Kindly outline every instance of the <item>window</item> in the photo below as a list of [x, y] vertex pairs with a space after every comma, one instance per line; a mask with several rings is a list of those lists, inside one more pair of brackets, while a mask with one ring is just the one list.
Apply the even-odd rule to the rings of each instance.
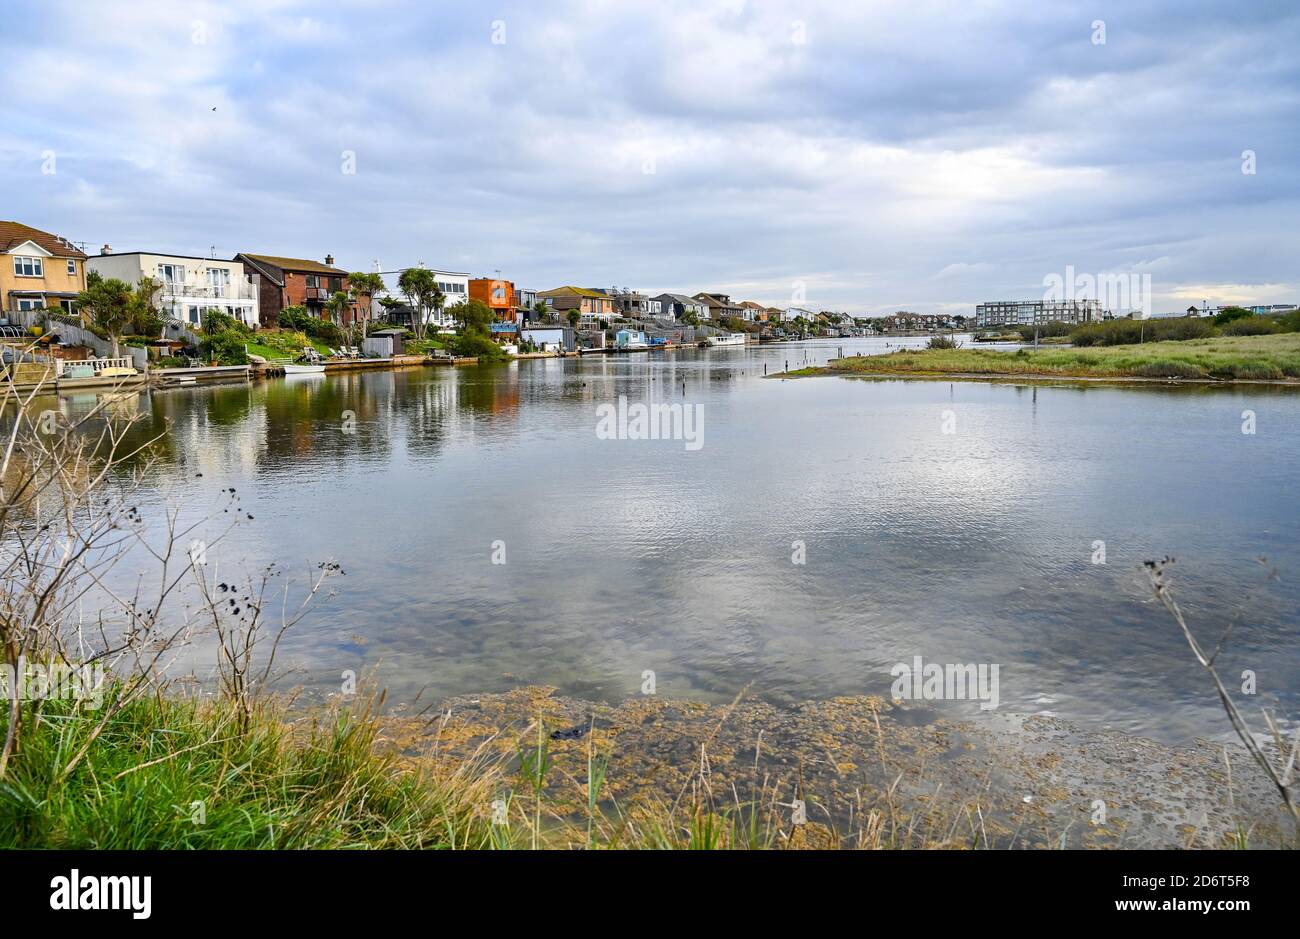
[[333, 292], [342, 291], [342, 285], [341, 278], [337, 277], [330, 277], [328, 280], [328, 289]]
[[309, 274], [305, 276], [305, 284], [307, 288], [316, 288], [319, 284], [319, 279], [317, 275]]
[[67, 272], [68, 276], [75, 277], [77, 273], [76, 262], [74, 259], [67, 259]]
[[16, 276], [43, 277], [43, 259], [36, 257], [28, 257], [14, 256], [14, 271]]
[[214, 297], [225, 297], [227, 288], [230, 286], [230, 270], [223, 268], [208, 268], [207, 271], [208, 285], [212, 288]]
[[198, 324], [200, 321], [200, 310], [198, 306], [188, 306], [188, 318], [191, 323]]
[[59, 304], [67, 314], [74, 314], [74, 301], [70, 299], [60, 299]]
[[159, 263], [158, 268], [159, 277], [167, 286], [183, 285], [185, 280], [185, 270], [184, 266], [170, 263]]
[[44, 308], [44, 302], [35, 298], [19, 298], [17, 301], [17, 307], [19, 311], [28, 311]]

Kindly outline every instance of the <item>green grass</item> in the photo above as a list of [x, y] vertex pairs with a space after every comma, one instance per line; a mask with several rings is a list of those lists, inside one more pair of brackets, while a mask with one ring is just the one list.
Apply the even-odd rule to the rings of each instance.
[[833, 361], [829, 366], [788, 373], [783, 377], [826, 374], [939, 376], [946, 375], [1071, 377], [1088, 378], [1156, 378], [1283, 381], [1300, 379], [1300, 333], [1270, 335], [1225, 337], [1128, 345], [1010, 351], [970, 348], [951, 350], [903, 350], [885, 355], [852, 357]]
[[100, 713], [49, 700], [39, 708], [39, 723], [25, 734], [23, 746], [0, 785], [0, 848], [146, 849], [197, 848], [416, 848], [483, 847], [490, 827], [476, 816], [486, 793], [475, 782], [437, 783], [376, 751], [377, 724], [369, 714], [349, 711], [323, 713], [308, 726], [288, 724], [283, 713], [263, 704], [246, 732], [239, 732], [237, 709], [221, 702], [147, 698], [132, 703], [117, 715], [66, 780], [59, 778], [68, 756], [85, 743]]

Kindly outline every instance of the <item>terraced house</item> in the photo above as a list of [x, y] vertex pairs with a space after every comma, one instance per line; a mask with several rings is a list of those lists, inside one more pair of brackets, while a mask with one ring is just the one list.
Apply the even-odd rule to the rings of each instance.
[[60, 308], [69, 313], [78, 293], [85, 288], [85, 253], [60, 236], [14, 221], [0, 221], [0, 253], [6, 256], [0, 260], [0, 297], [5, 311]]
[[258, 318], [261, 326], [274, 326], [278, 321], [279, 312], [290, 305], [304, 305], [312, 316], [323, 319], [339, 319], [342, 325], [350, 324], [357, 315], [356, 304], [351, 302], [340, 318], [326, 312], [326, 306], [335, 293], [348, 291], [347, 272], [334, 266], [334, 257], [327, 255], [324, 263], [306, 259], [245, 253], [240, 253], [233, 259], [244, 265], [252, 276], [258, 295]]

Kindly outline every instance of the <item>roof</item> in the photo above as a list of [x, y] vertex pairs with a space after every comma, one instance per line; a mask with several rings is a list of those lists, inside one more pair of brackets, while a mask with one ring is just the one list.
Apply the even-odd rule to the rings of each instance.
[[685, 304], [701, 305], [701, 301], [693, 297], [674, 293], [659, 294], [655, 299], [662, 297], [668, 297], [677, 302]]
[[241, 253], [240, 257], [245, 257], [257, 262], [292, 272], [323, 273], [346, 276], [348, 272], [314, 260], [246, 253]]
[[747, 300], [740, 303], [740, 307], [761, 310], [768, 309], [761, 304], [748, 300]]
[[55, 257], [86, 259], [86, 254], [58, 236], [14, 221], [0, 221], [0, 252], [7, 252], [14, 247], [28, 241], [35, 243]]
[[568, 285], [537, 293], [542, 297], [554, 297], [574, 295], [584, 297], [603, 299], [610, 299], [610, 295], [590, 289]]

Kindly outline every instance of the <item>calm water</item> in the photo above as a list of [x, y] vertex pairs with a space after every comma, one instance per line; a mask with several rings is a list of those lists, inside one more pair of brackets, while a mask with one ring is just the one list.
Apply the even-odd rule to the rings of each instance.
[[[748, 683], [754, 695], [782, 701], [889, 691], [889, 666], [919, 654], [931, 662], [1000, 663], [1002, 708], [1061, 716], [1177, 742], [1227, 729], [1218, 706], [1175, 626], [1151, 601], [1139, 565], [1145, 559], [1173, 553], [1182, 602], [1208, 636], [1237, 617], [1223, 672], [1257, 671], [1261, 702], [1296, 714], [1300, 688], [1300, 506], [1294, 477], [1300, 453], [1300, 395], [1262, 386], [1220, 389], [843, 380], [763, 380], [763, 371], [824, 361], [838, 350], [880, 351], [884, 340], [833, 340], [796, 345], [529, 361], [494, 367], [418, 369], [143, 393], [114, 406], [146, 412], [153, 431], [169, 427], [157, 476], [158, 498], [182, 496], [195, 516], [218, 503], [217, 489], [235, 486], [255, 520], [219, 550], [220, 564], [278, 562], [303, 574], [325, 557], [340, 559], [348, 575], [285, 644], [299, 681], [320, 692], [336, 689], [343, 669], [373, 670], [398, 701], [548, 682], [578, 696], [614, 700], [638, 692], [643, 669], [656, 671], [659, 695], [727, 700]], [[619, 397], [703, 405], [704, 446], [691, 453], [681, 441], [598, 440], [596, 408]], [[1259, 555], [1278, 567], [1281, 579], [1265, 585]], [[1257, 413], [1257, 434], [1240, 432], [1245, 409]], [[1107, 564], [1091, 564], [1095, 540], [1105, 540]], [[794, 541], [806, 544], [806, 565], [791, 564]], [[495, 540], [505, 542], [505, 565], [491, 563]], [[342, 433], [345, 411], [355, 415], [355, 434]], [[71, 413], [95, 399], [64, 398]], [[957, 433], [940, 432], [949, 410]], [[973, 718], [972, 704], [948, 705]]]

